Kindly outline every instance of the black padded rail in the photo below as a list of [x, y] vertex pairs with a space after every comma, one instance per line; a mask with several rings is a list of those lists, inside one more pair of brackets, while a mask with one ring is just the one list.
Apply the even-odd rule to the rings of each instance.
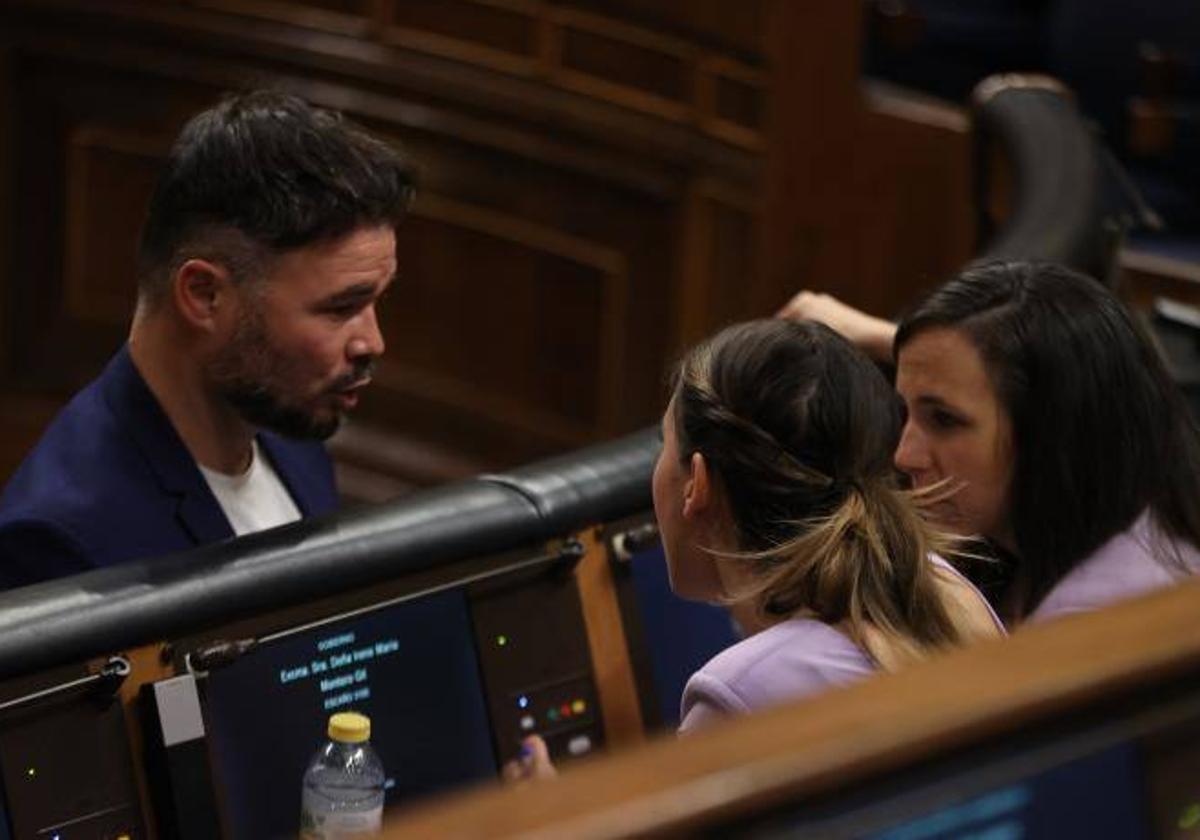
[[206, 629], [219, 624], [386, 581], [397, 576], [472, 557], [536, 545], [582, 526], [637, 513], [649, 507], [650, 476], [658, 447], [656, 434], [646, 431], [498, 476], [484, 477], [415, 494], [395, 502], [295, 523], [165, 558], [122, 565], [0, 594], [0, 680]]
[[549, 532], [560, 533], [618, 518], [651, 507], [651, 498], [649, 477], [661, 446], [661, 438], [657, 428], [652, 428], [575, 453], [541, 462], [505, 473], [485, 475], [480, 480], [514, 489], [533, 503]]
[[[1107, 213], [1101, 153], [1096, 139], [1077, 108], [1072, 95], [1062, 85], [1044, 76], [991, 76], [977, 86], [973, 106], [976, 139], [978, 204], [981, 215], [981, 233], [986, 237], [979, 260], [1040, 260], [1060, 262], [1104, 281], [1110, 273], [1118, 233]], [[1013, 170], [1013, 199], [1008, 218], [998, 230], [991, 231], [987, 215], [991, 143], [999, 142]]]

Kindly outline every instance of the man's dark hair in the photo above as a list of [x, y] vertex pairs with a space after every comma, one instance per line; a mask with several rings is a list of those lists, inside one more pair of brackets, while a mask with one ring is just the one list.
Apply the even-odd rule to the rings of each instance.
[[400, 151], [333, 112], [311, 106], [296, 96], [274, 91], [257, 91], [233, 95], [188, 121], [174, 144], [152, 198], [142, 232], [138, 255], [140, 293], [152, 297], [160, 294], [171, 271], [181, 260], [194, 256], [223, 260], [239, 280], [247, 270], [260, 270], [262, 257], [343, 235], [359, 227], [398, 223], [411, 201], [415, 183], [414, 171]]
[[[1170, 377], [1155, 347], [1119, 300], [1096, 280], [1053, 263], [1001, 262], [972, 267], [936, 290], [901, 322], [895, 341], [896, 354], [917, 335], [934, 328], [960, 329], [980, 353], [992, 386], [1011, 419], [1015, 457], [1008, 495], [1008, 515], [1016, 546], [1016, 604], [1027, 615], [1067, 572], [1148, 510], [1160, 533], [1200, 546], [1200, 434], [1182, 396]], [[1183, 563], [1164, 543], [1156, 553], [1169, 566]]]

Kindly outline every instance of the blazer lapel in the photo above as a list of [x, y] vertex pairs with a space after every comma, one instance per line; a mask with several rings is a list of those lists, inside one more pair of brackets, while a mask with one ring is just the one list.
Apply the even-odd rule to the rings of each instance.
[[218, 541], [233, 536], [232, 528], [186, 447], [132, 362], [126, 344], [110, 363], [104, 375], [106, 382], [106, 397], [112, 410], [121, 420], [141, 452], [149, 468], [156, 476], [163, 491], [177, 498], [177, 516], [183, 528], [197, 545]]

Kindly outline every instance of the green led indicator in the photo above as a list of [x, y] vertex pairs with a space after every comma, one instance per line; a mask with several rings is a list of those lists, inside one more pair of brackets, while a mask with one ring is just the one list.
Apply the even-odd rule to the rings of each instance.
[[1185, 808], [1178, 820], [1178, 827], [1182, 830], [1190, 830], [1200, 826], [1200, 801], [1189, 805]]
[[37, 772], [35, 767], [29, 767], [26, 771], [27, 777], [31, 779], [36, 777]]
[[496, 636], [496, 642], [499, 647], [503, 647], [507, 645], [508, 641], [508, 637], [504, 634]]

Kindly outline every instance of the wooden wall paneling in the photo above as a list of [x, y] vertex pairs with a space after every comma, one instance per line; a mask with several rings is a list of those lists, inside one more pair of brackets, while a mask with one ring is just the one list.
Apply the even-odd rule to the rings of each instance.
[[[325, 103], [354, 111], [353, 103], [360, 94], [368, 101], [386, 99], [379, 91], [390, 92], [393, 108], [397, 105], [396, 93], [402, 90], [409, 112], [418, 110], [412, 105], [442, 96], [461, 104], [513, 107], [526, 103], [528, 91], [513, 92], [511, 81], [500, 78], [489, 69], [432, 60], [425, 54], [385, 48], [383, 28], [392, 21], [391, 0], [368, 0], [364, 35], [351, 35], [320, 28], [300, 28], [304, 22], [289, 14], [261, 15], [242, 14], [188, 3], [178, 6], [113, 1], [100, 7], [85, 0], [14, 0], [14, 17], [28, 29], [24, 36], [31, 41], [58, 42], [62, 50], [87, 61], [136, 67], [146, 73], [213, 85], [216, 91], [243, 88], [250, 84], [278, 84], [300, 92], [311, 87], [314, 100], [323, 90], [340, 90], [341, 103]], [[97, 39], [91, 35], [97, 26], [103, 27], [109, 37]]]
[[92, 124], [83, 124], [72, 128], [67, 135], [65, 184], [66, 192], [66, 222], [64, 256], [64, 302], [62, 315], [72, 324], [93, 322], [109, 331], [120, 333], [128, 326], [136, 301], [136, 241], [157, 174], [170, 146], [165, 139]]
[[[766, 161], [763, 253], [767, 266], [761, 306], [776, 307], [801, 287], [827, 291], [874, 312], [893, 316], [911, 302], [920, 290], [935, 284], [966, 261], [974, 247], [969, 126], [962, 110], [898, 90], [863, 84], [858, 77], [857, 49], [846, 50], [860, 38], [859, 4], [779, 4], [774, 5], [771, 118]], [[822, 31], [825, 39], [804, 50], [795, 47], [803, 32]]]
[[8, 291], [12, 307], [4, 327], [10, 342], [9, 364], [4, 372], [6, 380], [48, 381], [62, 387], [63, 376], [52, 363], [48, 364], [38, 340], [45, 333], [58, 309], [62, 238], [62, 200], [66, 192], [62, 174], [62, 155], [53, 153], [61, 140], [54, 121], [45, 116], [50, 104], [39, 103], [40, 91], [28, 91], [31, 58], [19, 54], [14, 74], [13, 184], [9, 197], [14, 215], [14, 235], [11, 242], [13, 266], [12, 283]]
[[685, 230], [680, 237], [682, 247], [678, 263], [681, 276], [677, 294], [677, 330], [668, 361], [711, 334], [722, 325], [772, 314], [757, 309], [755, 289], [759, 282], [757, 243], [759, 224], [754, 194], [711, 179], [699, 178], [690, 184], [681, 213]]
[[155, 149], [165, 150], [180, 122], [196, 103], [209, 103], [215, 93], [205, 95], [194, 88], [49, 55], [22, 53], [16, 83], [18, 129], [15, 141], [17, 180], [12, 193], [18, 203], [14, 303], [17, 309], [7, 323], [16, 341], [6, 375], [11, 385], [39, 393], [66, 395], [95, 375], [124, 338], [134, 298], [133, 260], [136, 238], [157, 168]]
[[846, 295], [850, 303], [870, 304], [874, 312], [893, 317], [912, 304], [920, 293], [942, 282], [969, 260], [975, 245], [975, 221], [972, 187], [972, 146], [970, 122], [963, 109], [889, 88], [867, 91], [859, 156], [869, 177], [865, 204], [874, 212], [873, 233], [860, 251], [868, 261], [861, 277], [871, 285], [861, 285]]
[[[743, 173], [753, 165], [748, 155], [680, 126], [528, 80], [518, 79], [460, 62], [437, 61], [407, 50], [387, 50], [361, 40], [308, 31], [299, 39], [294, 27], [273, 24], [248, 27], [232, 15], [222, 15], [193, 8], [164, 10], [125, 3], [113, 5], [108, 25], [128, 27], [130, 42], [117, 37], [101, 42], [62, 24], [52, 28], [56, 36], [74, 41], [61, 49], [103, 64], [119, 64], [186, 81], [203, 81], [219, 90], [239, 87], [256, 80], [276, 82], [330, 106], [362, 115], [385, 112], [394, 124], [439, 129], [451, 137], [478, 138], [482, 130], [495, 136], [495, 144], [524, 142], [527, 155], [546, 156], [552, 164], [569, 157], [583, 170], [596, 151], [613, 178], [629, 178], [631, 159], [641, 165], [638, 177], [647, 185], [652, 179], [649, 161], [689, 162]], [[83, 28], [106, 16], [80, 0], [42, 0], [37, 3], [21, 3], [19, 8], [37, 20], [32, 10], [54, 6]], [[583, 152], [573, 140], [603, 140]], [[622, 152], [625, 164], [613, 166], [615, 150]], [[221, 56], [219, 62], [205, 57], [214, 50]], [[500, 122], [480, 120], [483, 113]], [[146, 46], [145, 37], [158, 46]]]
[[553, 69], [561, 65], [562, 55], [562, 29], [557, 23], [553, 15], [544, 13], [539, 17], [539, 48], [540, 72], [544, 78], [549, 79], [553, 73]]
[[0, 35], [0, 405], [4, 406], [0, 414], [0, 483], [14, 470], [56, 411], [58, 402], [33, 395], [12, 393], [2, 385], [13, 363], [19, 338], [12, 325], [21, 312], [16, 294], [19, 270], [15, 248], [17, 240], [17, 220], [22, 209], [16, 189], [16, 137], [19, 121], [15, 84], [17, 49]]
[[546, 37], [544, 3], [533, 0], [398, 0], [392, 7], [392, 20], [384, 38], [390, 43], [522, 76], [532, 76], [541, 72], [544, 48], [541, 41]]
[[679, 208], [686, 170], [654, 161], [647, 164], [662, 182], [648, 191], [641, 185], [616, 183], [609, 177], [535, 161], [504, 157], [491, 160], [476, 160], [440, 171], [434, 176], [443, 178], [437, 191], [456, 194], [572, 236], [597, 243], [618, 253], [627, 265], [628, 282], [606, 298], [608, 330], [614, 334], [619, 328], [624, 338], [612, 341], [613, 361], [600, 376], [609, 383], [599, 409], [607, 414], [598, 417], [594, 433], [606, 436], [652, 421], [661, 404], [663, 366], [672, 344], [671, 325], [676, 317], [676, 270]]
[[376, 11], [375, 0], [182, 0], [183, 4], [232, 15], [259, 18], [344, 35], [362, 37], [368, 36], [375, 30], [374, 21]]
[[607, 315], [612, 333], [623, 337], [614, 343], [614, 363], [606, 375], [607, 393], [598, 428], [604, 438], [656, 421], [662, 406], [664, 364], [672, 351], [670, 327], [679, 303], [675, 286], [679, 228], [677, 221], [679, 197], [665, 202], [615, 191], [608, 207], [580, 201], [574, 210], [580, 226], [603, 233], [605, 240], [619, 244], [629, 267], [629, 281], [622, 291], [623, 304], [613, 297]]
[[556, 5], [599, 13], [617, 19], [633, 22], [645, 27], [675, 34], [732, 54], [742, 56], [756, 56], [762, 53], [768, 6], [772, 0], [746, 0], [734, 4], [726, 0], [552, 0]]
[[762, 151], [766, 114], [767, 80], [763, 72], [720, 56], [706, 55], [700, 59], [698, 67], [697, 96], [697, 112], [701, 129], [727, 143], [758, 152]]
[[[658, 156], [670, 156], [669, 149], [652, 148], [653, 156], [643, 160], [625, 150], [539, 126], [522, 127], [506, 121], [462, 113], [447, 105], [434, 106], [411, 102], [406, 95], [384, 96], [338, 85], [289, 77], [276, 77], [277, 87], [303, 96], [324, 107], [337, 109], [405, 147], [419, 167], [420, 190], [435, 188], [447, 193], [474, 196], [475, 181], [489, 183], [496, 179], [478, 175], [480, 166], [470, 170], [470, 178], [458, 173], [463, 159], [489, 164], [493, 175], [504, 180], [509, 200], [525, 202], [531, 212], [541, 212], [549, 219], [557, 219], [556, 213], [547, 212], [535, 182], [528, 191], [519, 179], [542, 179], [546, 173], [565, 173], [585, 180], [585, 190], [595, 183], [662, 201], [671, 200], [677, 192], [677, 178]], [[625, 124], [612, 122], [600, 129], [605, 141], [636, 143], [644, 139]], [[741, 174], [744, 157], [721, 160], [722, 164]], [[453, 179], [453, 188], [442, 187], [440, 179]], [[524, 199], [526, 191], [534, 195], [534, 199]], [[457, 159], [446, 161], [452, 153]]]
[[[87, 378], [80, 368], [95, 364], [95, 357], [102, 354], [104, 328], [93, 324], [70, 324], [65, 312], [65, 291], [62, 280], [67, 249], [74, 244], [67, 232], [66, 214], [69, 131], [73, 118], [62, 106], [60, 91], [54, 89], [56, 82], [47, 78], [53, 71], [28, 56], [22, 56], [15, 152], [17, 161], [16, 181], [12, 195], [15, 202], [17, 234], [14, 244], [16, 268], [12, 290], [14, 308], [6, 326], [14, 340], [6, 379], [15, 384], [58, 392], [66, 391]], [[80, 350], [89, 358], [86, 362], [77, 358]]]
[[[635, 339], [628, 314], [635, 301], [628, 262], [622, 254], [610, 250], [612, 264], [602, 303], [601, 324], [601, 353], [595, 385], [596, 410], [593, 419], [593, 435], [596, 440], [612, 437], [632, 428], [626, 424], [623, 408], [626, 394], [626, 380], [630, 371], [631, 345]], [[562, 325], [568, 334], [574, 332], [574, 322], [581, 314], [562, 313], [558, 317], [566, 317]]]
[[372, 424], [359, 418], [351, 418], [328, 443], [334, 460], [338, 491], [345, 503], [376, 503], [390, 500], [419, 488], [468, 478], [487, 470], [489, 463], [472, 459], [445, 445], [438, 445], [417, 436], [403, 425], [404, 418], [390, 422]]
[[[463, 223], [452, 233], [419, 217], [401, 228], [401, 283], [389, 307], [423, 307], [427, 316], [401, 315], [388, 356], [396, 361], [410, 351], [423, 361], [416, 375], [433, 370], [444, 355], [427, 350], [442, 339], [428, 333], [446, 328], [451, 336], [485, 329], [494, 348], [485, 363], [497, 364], [542, 334], [541, 350], [485, 384], [482, 391], [502, 389], [508, 396], [527, 394], [526, 405], [554, 408], [574, 425], [567, 426], [525, 414], [532, 422], [489, 423], [482, 415], [461, 413], [456, 423], [472, 425], [470, 438], [515, 464], [522, 453], [532, 458], [620, 432], [652, 420], [660, 404], [663, 360], [668, 346], [672, 307], [676, 199], [659, 194], [676, 189], [667, 183], [652, 186], [651, 193], [612, 183], [610, 178], [577, 171], [573, 163], [562, 166], [443, 141], [432, 147], [420, 141], [413, 153], [426, 164], [424, 195], [437, 199], [430, 207], [440, 217], [452, 210]], [[504, 319], [491, 323], [520, 299], [490, 300], [491, 286], [504, 282], [545, 289], [536, 305], [542, 324], [513, 327]], [[504, 240], [526, 244], [502, 256], [472, 256], [480, 247], [499, 248]], [[478, 400], [480, 372], [465, 381], [471, 397]], [[417, 282], [422, 299], [409, 301], [404, 283]], [[435, 311], [453, 310], [450, 320], [439, 328]], [[557, 273], [560, 279], [534, 277], [533, 270]], [[436, 392], [442, 383], [427, 380], [421, 387]], [[589, 264], [591, 275], [570, 279]], [[540, 382], [529, 374], [546, 370]], [[543, 256], [522, 268], [539, 250]], [[520, 420], [512, 410], [505, 412], [509, 420]], [[458, 236], [452, 246], [444, 237]], [[524, 312], [535, 305], [526, 299]], [[468, 291], [476, 283], [481, 293]]]
[[690, 121], [694, 115], [694, 69], [698, 60], [698, 50], [688, 42], [597, 15], [560, 8], [553, 19], [562, 30], [560, 65], [552, 71], [554, 81], [569, 89], [674, 121]]
[[[695, 122], [725, 142], [753, 148], [761, 144], [756, 134], [761, 113], [761, 79], [755, 71], [730, 57], [697, 50], [689, 41], [602, 15], [565, 7], [558, 8], [539, 0], [412, 0], [394, 5], [385, 40], [392, 44], [515, 75], [543, 78], [566, 89], [677, 122]], [[704, 97], [706, 107], [697, 105], [697, 98]]]
[[422, 195], [399, 236], [411, 258], [404, 304], [384, 313], [387, 338], [394, 349], [382, 362], [375, 388], [418, 397], [521, 430], [537, 438], [567, 446], [594, 438], [611, 426], [603, 417], [623, 339], [618, 313], [627, 298], [627, 268], [620, 252], [539, 224], [427, 192]]
[[705, 49], [687, 40], [585, 12], [563, 9], [552, 17], [557, 27], [556, 63], [550, 65], [551, 79], [569, 89], [665, 119], [693, 125], [727, 144], [751, 150], [761, 150], [766, 87], [764, 74], [755, 67], [724, 54]]
[[854, 234], [859, 197], [846, 189], [845, 178], [853, 173], [860, 107], [858, 48], [861, 26], [861, 4], [835, 1], [800, 3], [778, 0], [771, 5], [768, 32], [772, 96], [764, 156], [762, 252], [764, 281], [756, 303], [760, 312], [773, 312], [803, 285], [840, 294], [854, 279], [846, 268], [854, 263], [857, 244]]
[[678, 274], [676, 299], [678, 303], [673, 321], [675, 327], [672, 348], [678, 354], [704, 336], [713, 306], [714, 287], [717, 275], [712, 264], [709, 246], [713, 237], [714, 220], [706, 197], [697, 178], [688, 183], [680, 211], [679, 254], [676, 261]]
[[394, 17], [394, 0], [367, 0], [367, 29], [368, 37], [373, 41], [383, 42], [386, 38], [386, 33]]
[[606, 743], [609, 749], [641, 743], [645, 737], [638, 694], [619, 607], [616, 585], [610, 566], [608, 553], [596, 530], [591, 530], [579, 536], [585, 547], [585, 554], [575, 571], [585, 621], [594, 674], [604, 722]]
[[760, 308], [759, 302], [763, 296], [755, 291], [761, 286], [762, 276], [760, 271], [756, 237], [761, 223], [754, 206], [746, 197], [731, 194], [723, 190], [710, 193], [709, 208], [715, 219], [713, 238], [710, 244], [711, 256], [718, 279], [716, 304], [710, 315], [709, 332], [731, 322], [771, 316], [773, 311]]

